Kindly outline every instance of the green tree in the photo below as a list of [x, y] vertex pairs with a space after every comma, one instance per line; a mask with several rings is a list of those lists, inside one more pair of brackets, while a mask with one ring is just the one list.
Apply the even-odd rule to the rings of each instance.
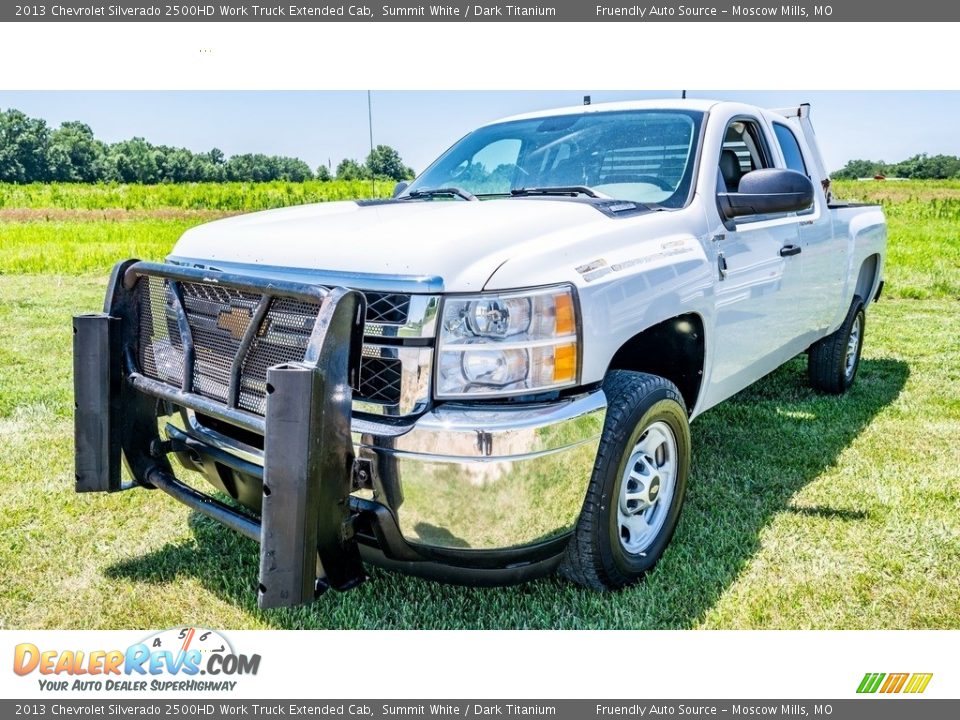
[[413, 171], [403, 163], [401, 156], [394, 148], [386, 145], [377, 145], [369, 154], [366, 160], [365, 165], [369, 173], [375, 177], [384, 177], [399, 181], [413, 177]]
[[944, 179], [956, 177], [960, 174], [960, 158], [953, 156], [941, 155], [929, 156], [925, 154], [920, 154], [907, 159], [894, 166], [893, 170], [897, 176], [916, 179]]
[[293, 182], [302, 182], [313, 178], [314, 175], [310, 167], [303, 161], [297, 158], [285, 157], [278, 157], [274, 158], [277, 174], [277, 179]]
[[194, 182], [215, 182], [225, 180], [225, 157], [219, 149], [215, 148], [207, 153], [200, 153], [192, 155], [190, 166], [190, 180]]
[[262, 154], [242, 154], [232, 156], [225, 164], [225, 176], [227, 180], [236, 181], [249, 181], [262, 182], [274, 179], [274, 170], [271, 168], [269, 158]]
[[841, 170], [832, 173], [832, 177], [840, 179], [855, 179], [863, 177], [872, 177], [881, 172], [885, 163], [881, 162], [858, 159], [849, 161]]
[[925, 154], [918, 154], [897, 163], [891, 164], [882, 161], [850, 160], [845, 167], [834, 173], [832, 177], [848, 179], [867, 177], [873, 177], [879, 174], [890, 177], [897, 177], [915, 179], [946, 179], [960, 177], [960, 158], [948, 155], [939, 155], [929, 156]]
[[105, 144], [95, 138], [92, 129], [83, 122], [65, 122], [50, 134], [48, 153], [48, 164], [51, 180], [66, 182], [95, 182], [104, 179], [107, 170], [105, 166], [106, 150]]
[[50, 180], [48, 153], [49, 147], [49, 129], [44, 120], [31, 118], [18, 110], [10, 109], [5, 112], [0, 112], [0, 181], [18, 183], [41, 182]]
[[158, 182], [178, 183], [188, 182], [192, 179], [191, 174], [193, 153], [185, 148], [171, 148], [163, 146], [155, 148], [158, 167]]
[[[298, 158], [251, 153], [236, 155], [228, 159], [220, 149], [214, 148], [206, 153], [196, 153], [188, 149], [152, 144], [141, 136], [108, 145], [97, 139], [89, 126], [81, 122], [66, 122], [52, 131], [44, 120], [32, 118], [15, 109], [0, 112], [0, 182], [22, 183], [55, 181], [66, 182], [114, 181], [143, 184], [233, 180], [251, 182], [279, 181], [302, 182], [315, 177], [328, 181], [332, 174], [327, 166], [320, 166], [315, 174], [308, 164]], [[370, 155], [364, 165], [350, 158], [343, 160], [337, 168], [337, 178], [358, 179], [374, 176], [396, 179], [413, 177], [413, 170], [403, 165], [398, 153], [388, 146], [379, 145]]]
[[158, 163], [158, 156], [164, 154], [144, 139], [139, 137], [134, 138], [111, 145], [108, 152], [108, 163], [113, 179], [127, 183], [135, 183], [152, 184], [158, 182], [160, 178]]
[[368, 176], [366, 167], [360, 165], [355, 159], [343, 159], [338, 165], [336, 169], [336, 178], [339, 180], [353, 180], [362, 179]]

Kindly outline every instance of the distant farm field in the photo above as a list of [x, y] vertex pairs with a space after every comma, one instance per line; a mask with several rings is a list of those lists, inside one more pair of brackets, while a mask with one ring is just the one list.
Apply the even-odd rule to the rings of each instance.
[[308, 203], [390, 195], [392, 183], [359, 181], [240, 183], [202, 183], [179, 185], [87, 185], [65, 184], [0, 185], [0, 225], [4, 250], [0, 255], [0, 274], [21, 273], [77, 273], [103, 271], [121, 257], [157, 260], [165, 255], [182, 232], [191, 226], [227, 215]]
[[71, 315], [100, 307], [108, 269], [121, 258], [162, 259], [185, 228], [228, 214], [310, 202], [390, 194], [387, 184], [329, 182], [142, 186], [0, 185], [0, 487], [6, 506], [0, 517], [0, 628], [161, 628], [187, 623], [230, 628], [960, 628], [960, 238], [960, 181], [835, 182], [838, 197], [882, 202], [891, 228], [884, 297], [868, 314], [864, 359], [856, 386], [843, 398], [821, 396], [808, 389], [802, 356], [693, 423], [694, 459], [688, 499], [674, 543], [646, 582], [618, 594], [594, 594], [553, 578], [511, 588], [481, 589], [447, 586], [372, 569], [370, 582], [347, 594], [329, 593], [307, 608], [263, 612], [255, 606], [258, 548], [158, 493], [139, 490], [107, 496], [72, 493]]
[[0, 210], [27, 208], [39, 209], [102, 210], [120, 209], [129, 211], [167, 209], [231, 212], [247, 212], [306, 203], [352, 199], [374, 195], [390, 196], [394, 184], [381, 181], [361, 180], [351, 181], [326, 181], [245, 183], [239, 182], [143, 185], [101, 184], [84, 185], [63, 183], [18, 185], [0, 184]]

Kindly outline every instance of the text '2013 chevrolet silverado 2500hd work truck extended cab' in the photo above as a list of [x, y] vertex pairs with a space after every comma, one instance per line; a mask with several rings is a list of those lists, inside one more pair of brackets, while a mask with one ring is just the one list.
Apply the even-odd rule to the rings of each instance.
[[[261, 543], [259, 602], [265, 607], [303, 603], [328, 586], [346, 590], [364, 579], [363, 561], [451, 581], [503, 584], [555, 571], [592, 588], [620, 588], [638, 579], [658, 561], [675, 530], [690, 469], [690, 420], [806, 350], [811, 384], [822, 391], [841, 394], [856, 378], [868, 307], [881, 290], [887, 229], [879, 207], [834, 204], [806, 106], [774, 111], [733, 103], [676, 99], [578, 107], [509, 118], [469, 133], [392, 199], [306, 205], [221, 220], [186, 231], [164, 264], [126, 260], [115, 267], [102, 314], [75, 317], [76, 479], [78, 492], [156, 488]], [[170, 456], [233, 500], [217, 499], [176, 478]]]

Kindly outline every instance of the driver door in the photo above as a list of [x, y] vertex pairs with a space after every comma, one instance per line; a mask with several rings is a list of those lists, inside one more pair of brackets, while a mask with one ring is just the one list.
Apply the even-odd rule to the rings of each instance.
[[[798, 220], [795, 213], [746, 216], [727, 221], [715, 207], [708, 210], [717, 265], [717, 279], [715, 283], [715, 342], [711, 386], [712, 404], [732, 395], [782, 364], [792, 356], [791, 342], [801, 297], [801, 267], [792, 253], [799, 248]], [[757, 118], [739, 117], [728, 124], [717, 165], [717, 192], [736, 192], [741, 177], [750, 171], [775, 165], [764, 125]]]

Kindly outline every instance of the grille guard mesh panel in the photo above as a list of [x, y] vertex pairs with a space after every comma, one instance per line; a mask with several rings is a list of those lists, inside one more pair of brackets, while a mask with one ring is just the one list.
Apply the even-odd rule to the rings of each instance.
[[[268, 367], [303, 360], [320, 307], [318, 303], [283, 297], [271, 297], [211, 283], [175, 282], [160, 277], [146, 276], [139, 279], [137, 289], [140, 324], [138, 331], [137, 361], [143, 375], [178, 388], [183, 387], [187, 354], [178, 322], [178, 289], [193, 341], [194, 357], [191, 391], [212, 400], [263, 416], [266, 408], [266, 376]], [[357, 399], [385, 403], [399, 403], [401, 396], [401, 364], [399, 360], [363, 356], [361, 360]], [[408, 296], [369, 293], [370, 303], [377, 303], [377, 310], [367, 312], [368, 321], [384, 323], [405, 322], [409, 305]], [[245, 347], [244, 340], [248, 329], [258, 318], [258, 309], [263, 317]], [[239, 382], [231, 384], [235, 363], [239, 364]]]

